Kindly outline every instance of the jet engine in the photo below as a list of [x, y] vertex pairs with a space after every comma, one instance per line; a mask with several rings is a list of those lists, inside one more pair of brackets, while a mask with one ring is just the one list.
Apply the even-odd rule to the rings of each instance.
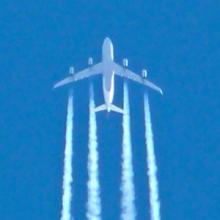
[[147, 74], [148, 74], [146, 69], [143, 69], [142, 72], [142, 76], [143, 78], [147, 78]]
[[124, 67], [128, 67], [128, 60], [129, 59], [125, 58], [123, 60], [123, 65]]
[[69, 74], [72, 75], [74, 74], [74, 67], [72, 66], [70, 66], [69, 70]]
[[88, 65], [91, 66], [93, 65], [93, 59], [94, 58], [90, 57], [88, 59]]

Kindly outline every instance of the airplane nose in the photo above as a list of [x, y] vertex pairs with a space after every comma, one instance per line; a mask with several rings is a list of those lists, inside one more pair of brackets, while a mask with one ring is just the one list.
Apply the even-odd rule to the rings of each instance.
[[104, 41], [104, 43], [108, 44], [112, 44], [111, 39], [108, 37], [106, 37]]

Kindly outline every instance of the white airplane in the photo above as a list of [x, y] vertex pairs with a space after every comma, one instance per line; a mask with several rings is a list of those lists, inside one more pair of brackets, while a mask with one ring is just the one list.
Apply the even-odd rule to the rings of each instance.
[[88, 59], [88, 63], [89, 67], [81, 71], [74, 73], [73, 67], [70, 70], [70, 76], [58, 82], [54, 86], [54, 88], [60, 87], [73, 82], [86, 78], [97, 75], [102, 74], [103, 89], [105, 104], [99, 106], [95, 108], [95, 112], [104, 111], [102, 110], [107, 110], [107, 112], [114, 111], [123, 114], [123, 110], [120, 108], [112, 104], [113, 100], [114, 92], [114, 76], [117, 75], [122, 77], [127, 78], [141, 84], [149, 87], [157, 91], [162, 94], [163, 94], [162, 90], [157, 86], [151, 82], [146, 79], [147, 75], [147, 71], [142, 69], [142, 78], [140, 75], [136, 74], [127, 68], [128, 66], [128, 62], [127, 58], [123, 59], [123, 66], [120, 65], [114, 62], [114, 58], [113, 45], [109, 38], [105, 38], [103, 43], [102, 50], [102, 62], [93, 65], [93, 60], [91, 57]]

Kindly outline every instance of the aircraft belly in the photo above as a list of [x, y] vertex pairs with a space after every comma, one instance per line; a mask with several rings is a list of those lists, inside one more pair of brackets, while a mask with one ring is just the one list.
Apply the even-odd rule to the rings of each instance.
[[114, 83], [111, 83], [109, 87], [106, 87], [106, 82], [104, 78], [103, 79], [103, 86], [104, 98], [107, 105], [111, 104], [113, 100], [114, 92]]

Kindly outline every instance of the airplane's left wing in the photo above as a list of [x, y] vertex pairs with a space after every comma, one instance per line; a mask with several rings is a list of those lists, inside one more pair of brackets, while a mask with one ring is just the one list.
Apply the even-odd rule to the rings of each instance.
[[163, 94], [163, 93], [162, 89], [157, 86], [153, 83], [148, 80], [147, 80], [143, 78], [139, 75], [124, 67], [123, 67], [116, 63], [114, 63], [114, 68], [115, 74], [120, 76], [123, 77], [127, 78], [141, 84], [149, 87], [157, 91], [162, 94]]
[[99, 63], [94, 65], [90, 67], [76, 73], [75, 73], [72, 75], [58, 82], [54, 85], [54, 88], [60, 87], [65, 85], [82, 79], [87, 78], [91, 76], [97, 75], [101, 73], [102, 73], [103, 69], [102, 66], [103, 66], [101, 62]]

